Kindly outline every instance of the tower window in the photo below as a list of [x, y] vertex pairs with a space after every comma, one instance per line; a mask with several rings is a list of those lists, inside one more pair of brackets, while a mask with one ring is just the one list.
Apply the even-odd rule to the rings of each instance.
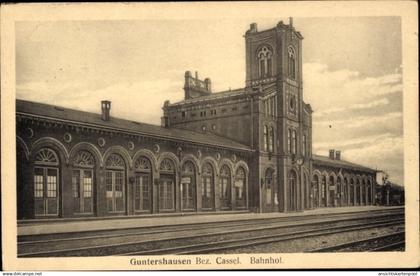
[[264, 134], [263, 132], [264, 136], [263, 135], [264, 142], [264, 151], [267, 151], [268, 149], [268, 128], [265, 124], [264, 127]]
[[269, 130], [268, 150], [269, 152], [273, 152], [274, 150], [274, 128], [271, 126]]
[[293, 142], [292, 149], [292, 154], [296, 154], [297, 152], [297, 140], [296, 131], [294, 130], [292, 130], [292, 144]]
[[272, 72], [272, 52], [269, 48], [268, 46], [263, 46], [260, 50], [257, 55], [259, 67], [259, 78], [271, 76]]
[[186, 112], [184, 111], [183, 110], [181, 114], [182, 118], [185, 118], [186, 116]]
[[296, 78], [296, 61], [295, 50], [291, 47], [289, 47], [288, 50], [288, 72], [290, 77], [294, 79]]

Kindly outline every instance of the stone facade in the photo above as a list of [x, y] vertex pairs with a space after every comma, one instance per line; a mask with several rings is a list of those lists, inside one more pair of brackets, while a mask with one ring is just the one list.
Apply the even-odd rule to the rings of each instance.
[[18, 100], [16, 107], [18, 219], [53, 217], [111, 216], [195, 212], [235, 212], [245, 210], [256, 212], [289, 212], [325, 206], [335, 206], [372, 204], [375, 170], [333, 158], [325, 160], [312, 154], [312, 108], [303, 101], [302, 70], [302, 35], [294, 29], [293, 24], [280, 23], [270, 30], [258, 31], [255, 22], [245, 34], [246, 56], [246, 86], [241, 89], [212, 93], [210, 78], [200, 80], [197, 73], [193, 76], [188, 70], [185, 74], [184, 100], [176, 103], [165, 102], [163, 106], [162, 126], [155, 126], [114, 118], [110, 114], [111, 103], [104, 101], [101, 106], [102, 114], [95, 114]]

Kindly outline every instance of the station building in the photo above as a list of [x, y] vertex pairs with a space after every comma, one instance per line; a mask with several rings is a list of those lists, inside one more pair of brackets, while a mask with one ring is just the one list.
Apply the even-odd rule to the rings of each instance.
[[259, 32], [254, 22], [245, 34], [246, 68], [245, 88], [213, 93], [209, 77], [203, 80], [187, 71], [185, 75], [184, 100], [174, 103], [167, 101], [163, 104], [163, 113], [161, 126], [111, 117], [111, 101], [101, 101], [101, 113], [91, 113], [50, 105], [20, 100], [16, 100], [18, 219], [124, 216], [136, 216], [163, 213], [290, 212], [321, 207], [368, 205], [373, 204], [376, 170], [342, 160], [340, 151], [331, 150], [328, 157], [312, 155], [312, 107], [303, 101], [302, 72], [302, 35], [294, 28], [291, 20], [287, 25], [281, 21], [273, 28]]

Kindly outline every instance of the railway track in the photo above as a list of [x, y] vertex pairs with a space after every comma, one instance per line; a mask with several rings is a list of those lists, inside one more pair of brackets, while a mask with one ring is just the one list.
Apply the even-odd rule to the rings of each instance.
[[[173, 232], [187, 230], [205, 229], [222, 227], [227, 225], [236, 226], [262, 224], [267, 224], [275, 222], [304, 221], [309, 221], [313, 219], [319, 219], [320, 215], [309, 215], [305, 216], [295, 216], [275, 218], [259, 218], [243, 220], [212, 222], [199, 223], [180, 225], [164, 225], [149, 227], [137, 227], [121, 229], [111, 229], [87, 231], [68, 232], [48, 234], [26, 235], [18, 235], [18, 245], [27, 244], [46, 243], [69, 240], [70, 241], [87, 239], [119, 237], [142, 234], [149, 234]], [[350, 218], [355, 218], [372, 217], [384, 215], [404, 215], [403, 211], [399, 209], [395, 209], [391, 210], [386, 210], [364, 211], [356, 213], [343, 213], [324, 215], [321, 217], [326, 220], [330, 219], [339, 218], [343, 219]]]
[[67, 256], [129, 255], [176, 254], [184, 254], [203, 253], [223, 250], [229, 248], [233, 248], [312, 236], [318, 236], [339, 231], [354, 231], [368, 227], [377, 227], [404, 223], [401, 212], [394, 211], [385, 213], [381, 212], [374, 214], [354, 214], [350, 215], [334, 214], [338, 216], [326, 216], [316, 219], [301, 218], [298, 222], [288, 223], [280, 219], [241, 221], [192, 225], [187, 225], [167, 227], [159, 227], [151, 229], [132, 229], [115, 231], [109, 234], [103, 232], [84, 233], [83, 237], [71, 236], [65, 236], [61, 239], [45, 235], [40, 239], [31, 240], [27, 237], [21, 238], [18, 244], [18, 257]]
[[350, 252], [373, 251], [371, 252], [380, 251], [389, 251], [399, 249], [403, 249], [405, 246], [405, 231], [398, 231], [398, 232], [390, 234], [381, 235], [370, 238], [363, 239], [359, 240], [335, 245], [316, 249], [307, 252]]

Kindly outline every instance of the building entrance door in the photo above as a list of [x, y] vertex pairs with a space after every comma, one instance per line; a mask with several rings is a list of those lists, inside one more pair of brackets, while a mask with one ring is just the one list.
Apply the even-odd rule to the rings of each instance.
[[274, 201], [273, 198], [274, 194], [273, 187], [274, 189], [273, 180], [273, 170], [269, 167], [266, 171], [265, 176], [265, 180], [262, 189], [262, 199], [261, 199], [263, 204], [262, 206], [263, 212], [271, 212], [273, 209], [273, 205]]

